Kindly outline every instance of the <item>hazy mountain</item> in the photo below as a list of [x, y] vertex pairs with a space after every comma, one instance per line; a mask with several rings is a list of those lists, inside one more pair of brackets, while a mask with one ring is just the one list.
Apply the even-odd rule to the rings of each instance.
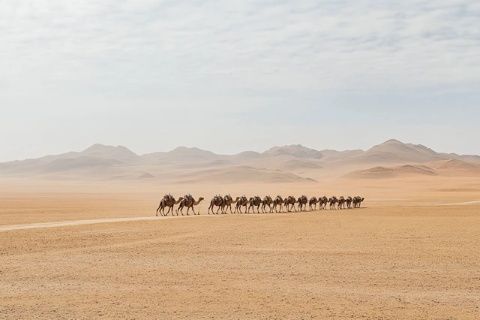
[[351, 159], [355, 161], [374, 163], [401, 163], [403, 162], [418, 163], [431, 161], [442, 158], [438, 153], [422, 145], [418, 145], [403, 143], [397, 140], [392, 139], [373, 147], [362, 153], [358, 154]]
[[80, 153], [83, 157], [84, 156], [92, 158], [105, 159], [112, 159], [123, 162], [131, 162], [139, 159], [139, 156], [127, 148], [122, 146], [106, 146], [108, 145], [95, 144]]
[[263, 153], [264, 156], [270, 156], [272, 157], [277, 156], [281, 156], [286, 155], [298, 158], [304, 158], [321, 159], [323, 156], [322, 152], [317, 150], [305, 147], [301, 145], [288, 145], [286, 146], [280, 146], [274, 147], [268, 150]]
[[465, 173], [476, 172], [480, 166], [480, 157], [438, 153], [426, 146], [400, 142], [396, 140], [389, 140], [365, 151], [359, 150], [338, 151], [334, 150], [317, 150], [299, 145], [276, 146], [262, 153], [247, 151], [232, 155], [222, 155], [198, 148], [180, 147], [168, 152], [159, 152], [142, 155], [138, 155], [125, 147], [96, 144], [80, 152], [71, 152], [34, 159], [0, 163], [0, 175], [20, 176], [63, 177], [72, 177], [102, 179], [108, 178], [123, 179], [151, 179], [169, 176], [175, 181], [175, 177], [180, 176], [187, 171], [192, 175], [201, 176], [214, 179], [223, 181], [218, 175], [225, 174], [253, 181], [256, 173], [269, 181], [299, 181], [296, 179], [307, 179], [311, 176], [317, 177], [326, 173], [337, 172], [341, 175], [348, 171], [357, 170], [349, 176], [394, 176], [402, 174], [429, 174], [429, 170], [420, 166], [432, 163], [433, 173], [453, 171]]

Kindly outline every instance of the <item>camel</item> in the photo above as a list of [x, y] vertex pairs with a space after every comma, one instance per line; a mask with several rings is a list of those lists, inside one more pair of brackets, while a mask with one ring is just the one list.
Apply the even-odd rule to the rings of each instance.
[[243, 213], [242, 211], [242, 207], [245, 207], [245, 213], [247, 212], [248, 200], [245, 196], [241, 196], [236, 203], [235, 210], [234, 212], [237, 213]]
[[[173, 216], [174, 206], [179, 203], [184, 199], [181, 197], [177, 200], [170, 194], [168, 194], [164, 196], [160, 202], [159, 206], [156, 211], [156, 215], [157, 217], [159, 213], [163, 216], [167, 216], [171, 211]], [[169, 208], [168, 209], [167, 213], [164, 212], [165, 208]]]
[[353, 207], [356, 208], [360, 208], [361, 206], [361, 204], [365, 199], [361, 197], [357, 196], [353, 198]]
[[313, 210], [317, 210], [317, 203], [320, 201], [315, 197], [311, 197], [313, 198], [309, 199], [309, 207], [311, 211]]
[[339, 196], [341, 197], [338, 200], [338, 209], [343, 210], [341, 209], [345, 209], [346, 200], [345, 199], [343, 196]]
[[286, 208], [287, 212], [291, 212], [292, 207], [293, 209], [296, 213], [296, 210], [295, 205], [297, 201], [294, 196], [289, 196], [284, 199], [284, 205]]
[[328, 199], [329, 203], [330, 210], [335, 209], [336, 209], [336, 204], [338, 203], [338, 199], [334, 196]]
[[[186, 195], [180, 203], [178, 208], [177, 209], [177, 216], [179, 210], [183, 217], [183, 208], [185, 207], [188, 209], [187, 210], [186, 214], [189, 215], [189, 210], [192, 209], [194, 215], [197, 215], [196, 211], [195, 213], [194, 206], [200, 205], [199, 204], [205, 199], [202, 197], [200, 197], [197, 202], [190, 194], [188, 195]], [[199, 213], [197, 214], [199, 215], [201, 214]]]
[[[211, 201], [208, 210], [208, 214], [210, 214], [210, 209], [212, 212], [212, 214], [218, 214], [219, 212], [222, 208], [224, 201], [223, 197], [219, 195], [216, 195]], [[214, 207], [217, 206], [218, 208], [216, 212], [214, 212]], [[222, 213], [223, 215], [223, 212]]]
[[[278, 195], [273, 202], [273, 207], [275, 211], [276, 212], [278, 213], [280, 211], [281, 213], [284, 201], [282, 197]], [[278, 211], [278, 207], [280, 207], [280, 210]]]
[[326, 209], [327, 204], [329, 203], [329, 199], [327, 197], [323, 196], [322, 198], [322, 196], [318, 198], [319, 209], [322, 210]]
[[271, 197], [266, 195], [262, 201], [262, 212], [265, 213], [265, 209], [268, 205], [269, 211], [271, 214], [273, 211], [273, 206], [272, 208], [273, 201]]
[[351, 207], [353, 200], [351, 196], [349, 196], [348, 198], [347, 196], [346, 202], [347, 208], [350, 209], [351, 209]]
[[254, 209], [257, 208], [257, 213], [259, 213], [260, 209], [260, 205], [262, 204], [262, 200], [260, 197], [256, 196], [249, 198], [249, 205], [247, 211], [247, 213], [250, 213], [250, 209], [252, 208], [252, 212], [255, 213]]
[[234, 204], [238, 202], [240, 198], [238, 196], [234, 201], [231, 195], [225, 195], [223, 199], [222, 210], [222, 212], [226, 212], [227, 208], [229, 209], [230, 213], [234, 213], [232, 211], [232, 204]]
[[304, 195], [303, 195], [297, 199], [297, 200], [299, 211], [303, 211], [307, 209], [306, 208], [308, 203], [308, 198]]

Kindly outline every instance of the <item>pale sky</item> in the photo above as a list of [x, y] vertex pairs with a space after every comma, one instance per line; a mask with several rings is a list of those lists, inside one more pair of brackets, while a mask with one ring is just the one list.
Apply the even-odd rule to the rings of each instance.
[[194, 146], [222, 153], [233, 153], [246, 150], [260, 151], [275, 145], [298, 143], [315, 148], [355, 149], [364, 148], [391, 138], [428, 145], [438, 151], [480, 154], [480, 0], [404, 0], [400, 1], [358, 0], [296, 1], [274, 0], [251, 1], [173, 0], [0, 0], [0, 161], [28, 158], [74, 150], [81, 150], [94, 143], [124, 145], [138, 153], [169, 150], [181, 145]]

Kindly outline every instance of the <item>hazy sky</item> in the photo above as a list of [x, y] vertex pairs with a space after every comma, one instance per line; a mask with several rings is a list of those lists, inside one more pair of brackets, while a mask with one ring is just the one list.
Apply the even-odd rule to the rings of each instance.
[[480, 154], [480, 0], [404, 0], [400, 1], [360, 0], [293, 1], [267, 0], [248, 1], [174, 0], [0, 0], [0, 161], [82, 149], [93, 143], [124, 145], [139, 153], [168, 150], [180, 145], [194, 146], [224, 153], [246, 150], [262, 150], [273, 145], [299, 143], [316, 148], [364, 148], [391, 138], [428, 145], [439, 151]]

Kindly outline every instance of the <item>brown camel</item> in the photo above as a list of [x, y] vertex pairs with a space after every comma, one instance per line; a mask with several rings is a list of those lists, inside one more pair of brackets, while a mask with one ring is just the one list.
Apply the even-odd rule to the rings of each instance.
[[[188, 209], [187, 210], [186, 214], [189, 215], [189, 210], [192, 209], [194, 215], [197, 215], [196, 211], [195, 213], [194, 206], [200, 205], [199, 204], [205, 199], [202, 197], [200, 197], [197, 202], [189, 193], [189, 195], [185, 195], [185, 196], [181, 202], [180, 201], [179, 207], [177, 210], [177, 216], [179, 210], [183, 217], [183, 208], [185, 207]], [[201, 214], [199, 213], [197, 214], [199, 215]]]
[[320, 209], [321, 209], [325, 210], [328, 203], [329, 203], [329, 199], [325, 196], [321, 197], [319, 197], [319, 199]]
[[268, 205], [269, 211], [271, 214], [273, 211], [273, 206], [272, 208], [273, 201], [271, 197], [266, 195], [262, 201], [262, 212], [265, 213], [265, 210]]
[[309, 207], [311, 211], [313, 210], [317, 210], [317, 203], [320, 201], [315, 197], [311, 197], [313, 198], [309, 199]]
[[356, 208], [360, 208], [361, 206], [361, 204], [365, 199], [361, 197], [357, 196], [353, 198], [353, 207]]
[[341, 197], [338, 200], [338, 209], [343, 210], [341, 209], [345, 209], [346, 201], [346, 200], [343, 196], [339, 196]]
[[[279, 195], [274, 199], [273, 203], [273, 207], [276, 213], [283, 211], [282, 210], [283, 205], [284, 201], [283, 198]], [[279, 206], [279, 211], [278, 209]]]
[[245, 214], [247, 211], [247, 207], [249, 202], [247, 198], [245, 196], [241, 196], [236, 203], [235, 210], [234, 212], [237, 213], [243, 213], [242, 211], [242, 207], [245, 207]]
[[260, 205], [262, 204], [262, 200], [260, 197], [256, 196], [249, 198], [249, 205], [247, 211], [247, 213], [250, 213], [250, 209], [252, 209], [252, 213], [255, 213], [255, 206], [257, 209], [257, 213], [261, 212], [260, 211]]
[[352, 204], [353, 200], [351, 196], [349, 196], [348, 198], [347, 196], [346, 202], [347, 208], [350, 209], [351, 209]]
[[[160, 202], [159, 206], [156, 211], [156, 215], [157, 217], [159, 213], [163, 216], [165, 216], [172, 212], [172, 216], [174, 211], [174, 206], [182, 201], [183, 198], [181, 197], [177, 200], [170, 194], [168, 194], [164, 196]], [[168, 210], [165, 214], [165, 208], [168, 208]]]
[[[208, 210], [208, 214], [210, 214], [210, 209], [212, 212], [212, 214], [218, 214], [221, 209], [222, 209], [223, 203], [223, 197], [219, 195], [216, 195], [211, 201]], [[216, 212], [213, 210], [216, 205], [218, 208]], [[223, 212], [222, 213], [223, 215]]]
[[296, 209], [295, 205], [297, 201], [294, 196], [289, 196], [284, 199], [284, 205], [286, 208], [287, 212], [291, 212], [292, 207], [293, 209], [296, 213]]
[[234, 213], [232, 211], [232, 204], [236, 204], [240, 198], [238, 196], [234, 201], [231, 195], [225, 195], [223, 199], [222, 212], [226, 212], [227, 208], [229, 209], [230, 213]]
[[303, 211], [307, 209], [306, 208], [308, 202], [308, 198], [304, 195], [303, 195], [297, 199], [297, 200], [299, 211]]
[[330, 210], [335, 209], [336, 209], [336, 204], [338, 203], [338, 199], [334, 196], [329, 199], [329, 204]]

